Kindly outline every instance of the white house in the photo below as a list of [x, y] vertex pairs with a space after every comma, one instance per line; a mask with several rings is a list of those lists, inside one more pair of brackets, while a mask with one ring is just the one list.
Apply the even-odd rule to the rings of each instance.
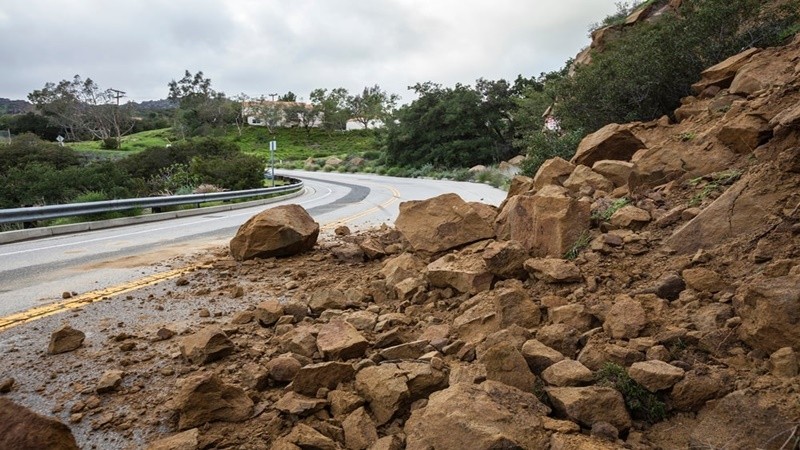
[[363, 121], [359, 121], [358, 119], [352, 118], [347, 121], [345, 130], [349, 131], [354, 130], [375, 129], [383, 128], [385, 124], [381, 120], [375, 119], [368, 121], [367, 125], [365, 128]]
[[[313, 108], [311, 104], [299, 102], [272, 101], [266, 100], [261, 101], [256, 100], [242, 102], [242, 115], [246, 118], [248, 125], [259, 126], [266, 126], [270, 125], [274, 127], [294, 127], [302, 124], [302, 120], [301, 116], [297, 111], [298, 108], [307, 109]], [[313, 127], [319, 127], [322, 123], [320, 114], [310, 126]]]

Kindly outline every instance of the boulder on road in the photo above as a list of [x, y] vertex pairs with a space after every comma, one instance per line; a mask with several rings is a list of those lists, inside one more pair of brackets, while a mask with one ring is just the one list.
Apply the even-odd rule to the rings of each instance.
[[235, 259], [240, 260], [252, 259], [258, 257], [263, 258], [289, 256], [312, 249], [316, 243], [319, 232], [319, 224], [313, 220], [302, 206], [291, 204], [268, 209], [252, 217], [240, 227], [230, 244], [231, 253]]
[[484, 218], [475, 208], [456, 194], [451, 193], [441, 195], [427, 200], [419, 201], [410, 201], [401, 203], [398, 217], [395, 223], [396, 227], [409, 242], [415, 250], [433, 253], [440, 252], [477, 241], [494, 237], [494, 231], [491, 223]]
[[48, 354], [56, 354], [68, 352], [75, 350], [81, 346], [85, 338], [85, 334], [82, 331], [74, 329], [68, 325], [65, 325], [60, 328], [51, 334], [51, 338], [49, 343], [48, 350]]

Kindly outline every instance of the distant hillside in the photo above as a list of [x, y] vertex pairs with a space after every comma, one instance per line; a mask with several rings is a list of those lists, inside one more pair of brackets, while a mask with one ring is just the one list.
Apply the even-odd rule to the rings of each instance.
[[13, 100], [6, 98], [0, 98], [0, 114], [23, 114], [30, 111], [33, 111], [34, 108], [32, 104], [24, 100]]
[[173, 109], [178, 107], [178, 103], [171, 100], [165, 99], [161, 99], [159, 100], [152, 100], [144, 101], [140, 103], [132, 102], [136, 109], [140, 111], [161, 111]]

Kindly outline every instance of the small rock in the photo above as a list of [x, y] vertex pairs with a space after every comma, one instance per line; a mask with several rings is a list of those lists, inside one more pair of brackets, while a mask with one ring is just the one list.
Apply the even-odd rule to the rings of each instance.
[[79, 348], [82, 344], [85, 338], [85, 334], [81, 331], [74, 329], [68, 325], [65, 325], [52, 333], [48, 348], [48, 354], [58, 354], [73, 351]]
[[250, 418], [253, 408], [253, 402], [241, 388], [223, 383], [215, 374], [199, 374], [184, 380], [183, 385], [174, 400], [178, 414], [178, 430], [184, 430], [215, 421], [232, 422], [239, 422]]
[[640, 303], [629, 296], [623, 294], [617, 296], [613, 305], [606, 316], [603, 328], [611, 337], [618, 339], [622, 338], [627, 339], [638, 337], [640, 333], [647, 323], [646, 312]]
[[289, 356], [279, 356], [279, 357], [271, 359], [265, 366], [268, 371], [268, 377], [274, 381], [288, 383], [293, 379], [301, 368], [301, 363], [296, 358]]
[[104, 373], [101, 377], [96, 387], [96, 393], [105, 393], [115, 391], [120, 385], [124, 376], [124, 372], [120, 370], [109, 370]]
[[276, 323], [284, 314], [284, 309], [278, 300], [268, 300], [258, 304], [253, 312], [254, 319], [258, 321], [261, 326], [268, 327]]
[[522, 347], [521, 352], [527, 363], [534, 373], [539, 374], [550, 366], [565, 359], [563, 354], [535, 339], [532, 339], [525, 342]]
[[175, 336], [176, 332], [170, 329], [162, 327], [156, 332], [157, 340], [167, 340]]
[[486, 379], [497, 381], [509, 385], [526, 392], [533, 392], [536, 382], [536, 377], [530, 370], [524, 358], [520, 353], [511, 343], [504, 342], [495, 345], [487, 349], [479, 358], [479, 362], [486, 367], [487, 374]]
[[8, 377], [9, 378], [0, 379], [0, 393], [7, 393], [11, 391], [15, 383], [15, 379], [14, 378]]
[[550, 385], [561, 387], [572, 386], [579, 386], [589, 384], [594, 380], [593, 372], [579, 362], [574, 360], [562, 360], [550, 366], [541, 373], [541, 377]]
[[710, 269], [699, 267], [697, 268], [686, 269], [682, 271], [682, 276], [688, 286], [693, 289], [699, 292], [706, 292], [715, 293], [724, 290], [726, 285], [718, 273]]
[[211, 316], [210, 311], [206, 308], [201, 308], [198, 313], [198, 316], [202, 318], [207, 318]]
[[191, 429], [165, 438], [163, 438], [155, 441], [149, 444], [146, 450], [197, 450], [199, 443], [199, 431], [196, 427]]
[[317, 391], [321, 388], [325, 388], [331, 390], [335, 389], [339, 384], [350, 381], [354, 378], [355, 372], [352, 364], [337, 362], [324, 362], [322, 363], [306, 365], [299, 370], [292, 381], [292, 389], [296, 392], [310, 396], [316, 395]]
[[638, 362], [632, 364], [628, 371], [631, 378], [643, 386], [649, 391], [654, 392], [670, 388], [684, 377], [685, 371], [682, 369], [662, 361], [656, 360], [648, 360], [650, 361]]
[[351, 234], [351, 231], [348, 226], [342, 225], [336, 227], [334, 231], [335, 235], [340, 236], [347, 236]]
[[335, 320], [322, 326], [316, 340], [316, 344], [320, 352], [324, 355], [326, 359], [339, 359], [346, 360], [363, 356], [369, 346], [369, 342], [350, 324], [342, 320]]
[[798, 375], [798, 356], [792, 347], [784, 347], [771, 354], [769, 360], [769, 369], [774, 376], [782, 378], [791, 378]]
[[209, 326], [192, 335], [184, 337], [180, 345], [180, 349], [182, 354], [186, 359], [195, 364], [205, 364], [222, 358], [234, 352], [234, 345], [223, 331], [218, 326]]
[[549, 283], [564, 283], [579, 282], [583, 280], [579, 269], [573, 262], [567, 260], [551, 258], [532, 258], [525, 261], [524, 266], [531, 276], [540, 278]]

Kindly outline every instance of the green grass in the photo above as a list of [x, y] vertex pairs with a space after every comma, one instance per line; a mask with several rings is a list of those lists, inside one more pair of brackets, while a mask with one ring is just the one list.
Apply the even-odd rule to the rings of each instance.
[[[367, 152], [374, 153], [377, 149], [374, 130], [362, 130], [331, 132], [316, 129], [308, 130], [293, 128], [285, 128], [275, 129], [273, 134], [263, 127], [248, 126], [243, 129], [241, 136], [235, 128], [231, 128], [222, 138], [237, 143], [243, 152], [270, 157], [269, 142], [274, 139], [277, 143], [276, 161], [302, 161], [310, 157], [321, 158], [337, 156], [343, 159], [348, 155], [358, 155]], [[103, 150], [101, 141], [85, 141], [67, 144], [74, 150], [97, 157], [114, 159], [138, 152], [150, 147], [163, 147], [176, 140], [170, 128], [166, 128], [138, 133], [123, 137], [120, 150]]]
[[607, 362], [595, 375], [599, 385], [611, 387], [619, 391], [622, 395], [629, 410], [634, 418], [644, 420], [652, 424], [660, 421], [666, 419], [666, 405], [657, 395], [648, 391], [642, 386], [631, 378], [624, 367], [613, 363]]

